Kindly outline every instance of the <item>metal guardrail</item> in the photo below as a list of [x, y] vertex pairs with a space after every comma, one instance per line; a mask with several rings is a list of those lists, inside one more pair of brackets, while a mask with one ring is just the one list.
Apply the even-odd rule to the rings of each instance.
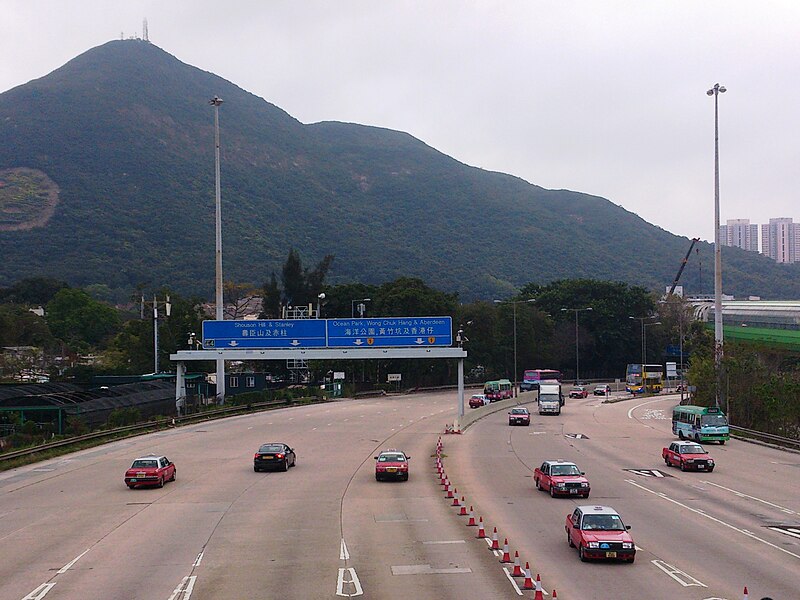
[[[277, 406], [289, 406], [294, 402], [283, 400], [274, 400], [268, 402], [254, 403], [247, 405], [238, 405], [186, 416], [146, 422], [77, 436], [62, 440], [6, 453], [0, 454], [0, 464], [11, 459], [33, 455], [48, 450], [70, 446], [85, 441], [116, 437], [122, 434], [155, 429], [168, 428], [173, 425], [186, 424], [230, 416], [234, 414], [250, 412], [260, 409], [267, 409]], [[320, 403], [328, 400], [316, 399]]]
[[800, 440], [763, 432], [735, 426], [729, 426], [730, 433], [734, 433], [744, 434], [737, 437], [754, 438], [759, 441], [769, 442], [777, 445], [793, 447], [799, 449], [800, 449]]

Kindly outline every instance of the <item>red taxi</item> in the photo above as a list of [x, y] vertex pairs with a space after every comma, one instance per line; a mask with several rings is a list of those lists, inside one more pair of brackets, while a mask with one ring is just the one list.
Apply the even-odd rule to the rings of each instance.
[[590, 483], [575, 463], [561, 460], [547, 460], [534, 470], [534, 482], [537, 490], [549, 491], [551, 497], [566, 495], [580, 496], [588, 499], [590, 492]]
[[176, 477], [176, 470], [175, 465], [164, 456], [158, 455], [148, 455], [135, 459], [131, 466], [126, 472], [124, 478], [125, 484], [131, 489], [142, 486], [152, 486], [163, 487], [164, 483], [168, 481], [175, 481]]
[[377, 481], [388, 479], [395, 479], [403, 481], [408, 481], [409, 474], [408, 461], [411, 457], [396, 449], [389, 449], [382, 452], [377, 456], [374, 457], [376, 461], [375, 472], [375, 477]]
[[634, 541], [628, 532], [631, 526], [625, 526], [617, 512], [613, 508], [606, 506], [587, 506], [577, 506], [572, 513], [567, 515], [565, 526], [567, 541], [570, 547], [577, 547], [580, 559], [584, 562], [593, 559], [601, 559], [624, 560], [630, 563], [634, 562], [636, 549]]
[[715, 466], [715, 462], [700, 444], [693, 442], [672, 442], [670, 446], [662, 449], [662, 457], [667, 466], [678, 466], [683, 471], [692, 470], [712, 472]]

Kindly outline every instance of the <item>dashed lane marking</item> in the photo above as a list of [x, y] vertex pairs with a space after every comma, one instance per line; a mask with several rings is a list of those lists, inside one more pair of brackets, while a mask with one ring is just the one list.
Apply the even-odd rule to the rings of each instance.
[[391, 566], [391, 571], [393, 575], [413, 575], [436, 574], [461, 574], [472, 573], [471, 568], [461, 567], [435, 568], [428, 564], [421, 564], [419, 565], [397, 565]]
[[797, 515], [798, 513], [792, 510], [754, 496], [749, 495], [727, 487], [708, 481], [703, 481], [702, 483], [716, 487], [732, 493], [739, 497], [753, 500], [767, 505], [782, 511], [787, 514], [792, 514]]
[[342, 537], [340, 547], [340, 560], [349, 560], [350, 556], [344, 539]]
[[430, 545], [451, 544], [463, 544], [467, 542], [464, 540], [443, 540], [441, 541], [423, 541], [422, 543], [425, 545]]

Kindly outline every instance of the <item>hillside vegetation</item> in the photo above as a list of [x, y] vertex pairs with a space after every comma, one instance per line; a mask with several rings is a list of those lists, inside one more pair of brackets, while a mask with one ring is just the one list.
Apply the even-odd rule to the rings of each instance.
[[[565, 190], [547, 190], [510, 175], [486, 171], [465, 165], [403, 132], [335, 122], [304, 125], [279, 108], [217, 76], [185, 64], [154, 45], [140, 40], [113, 41], [88, 51], [48, 75], [0, 94], [0, 169], [34, 169], [46, 175], [60, 191], [51, 217], [32, 223], [32, 201], [43, 202], [44, 188], [29, 191], [18, 214], [5, 197], [0, 202], [4, 227], [0, 229], [0, 286], [27, 277], [55, 277], [80, 286], [104, 284], [120, 296], [138, 285], [154, 287], [165, 285], [210, 297], [214, 286], [214, 148], [212, 96], [220, 95], [224, 269], [226, 279], [261, 285], [279, 268], [289, 248], [298, 248], [310, 262], [334, 254], [329, 281], [377, 284], [401, 277], [418, 277], [436, 289], [456, 291], [462, 299], [507, 297], [526, 283], [578, 278], [619, 281], [660, 291], [671, 282], [690, 241], [652, 225], [604, 198]], [[800, 297], [800, 265], [781, 265], [754, 253], [724, 248], [725, 292], [739, 296], [756, 294], [768, 299]], [[711, 245], [700, 243], [681, 280], [690, 293], [711, 293], [713, 286]]]

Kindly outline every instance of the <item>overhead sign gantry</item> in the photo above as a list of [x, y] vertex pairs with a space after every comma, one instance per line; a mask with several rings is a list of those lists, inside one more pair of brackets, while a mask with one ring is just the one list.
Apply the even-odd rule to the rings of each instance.
[[185, 361], [214, 360], [221, 358], [225, 360], [339, 360], [437, 358], [458, 359], [458, 419], [454, 426], [457, 431], [464, 412], [464, 388], [463, 361], [467, 354], [460, 346], [453, 348], [452, 317], [393, 317], [326, 319], [239, 320], [211, 320], [202, 322], [202, 350], [181, 350], [170, 356], [171, 360], [177, 361], [176, 402], [185, 396]]

